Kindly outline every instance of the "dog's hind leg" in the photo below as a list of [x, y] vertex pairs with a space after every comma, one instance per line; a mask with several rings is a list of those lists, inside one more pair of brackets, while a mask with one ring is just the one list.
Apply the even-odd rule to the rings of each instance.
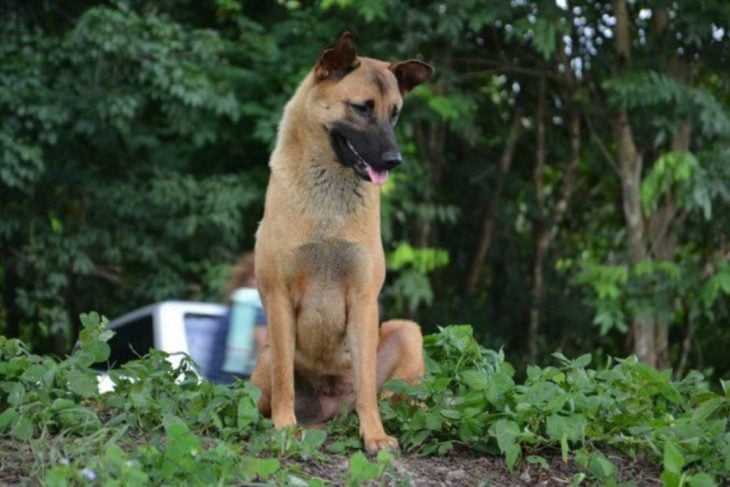
[[258, 402], [258, 411], [265, 417], [271, 417], [271, 387], [272, 383], [271, 376], [271, 355], [269, 346], [265, 346], [259, 353], [256, 361], [256, 365], [251, 377], [251, 382], [260, 389], [261, 395]]
[[391, 320], [383, 323], [380, 329], [379, 342], [377, 357], [377, 386], [379, 391], [387, 380], [402, 380], [410, 384], [418, 383], [424, 375], [423, 340], [420, 328], [415, 322], [404, 320]]

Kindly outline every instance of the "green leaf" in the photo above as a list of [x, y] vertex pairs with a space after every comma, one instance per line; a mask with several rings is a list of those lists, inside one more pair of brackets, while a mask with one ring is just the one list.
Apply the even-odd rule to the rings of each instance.
[[310, 429], [302, 431], [302, 436], [301, 440], [303, 444], [310, 448], [314, 449], [318, 448], [323, 444], [327, 437], [327, 432], [322, 429]]
[[70, 399], [59, 398], [54, 400], [52, 404], [50, 409], [55, 412], [57, 412], [66, 409], [74, 408], [78, 405], [76, 402]]
[[391, 465], [394, 460], [394, 456], [390, 451], [386, 449], [382, 449], [377, 452], [376, 456], [376, 460], [378, 464], [383, 465]]
[[578, 441], [582, 439], [587, 425], [587, 419], [583, 416], [578, 414], [570, 416], [563, 416], [554, 414], [548, 417], [546, 423], [546, 430], [549, 438], [554, 441], [561, 440], [564, 435], [568, 441]]
[[363, 482], [376, 479], [380, 476], [383, 470], [383, 466], [378, 464], [369, 462], [362, 452], [356, 452], [350, 457], [349, 479], [347, 485], [350, 486], [356, 486]]
[[494, 427], [494, 432], [499, 448], [502, 453], [506, 453], [507, 449], [514, 444], [520, 431], [519, 426], [516, 422], [507, 420], [498, 420]]
[[576, 474], [572, 476], [569, 485], [569, 487], [576, 487], [582, 484], [583, 482], [586, 478], [586, 474], [581, 472]]
[[443, 423], [439, 416], [435, 411], [431, 411], [424, 415], [425, 425], [428, 429], [435, 431], [439, 431], [442, 429]]
[[570, 364], [570, 360], [561, 352], [556, 352], [551, 353], [551, 356], [557, 359], [562, 365], [566, 365], [566, 366]]
[[493, 405], [499, 407], [503, 404], [505, 395], [514, 389], [514, 381], [508, 374], [502, 371], [499, 371], [490, 378], [487, 385], [486, 396], [488, 401]]
[[691, 417], [691, 421], [696, 424], [701, 423], [707, 420], [715, 411], [726, 403], [727, 399], [720, 397], [708, 400], [699, 405], [693, 412]]
[[85, 371], [83, 372], [78, 372], [71, 375], [69, 379], [69, 389], [73, 392], [83, 397], [90, 397], [98, 395], [98, 383], [95, 375], [91, 375]]
[[178, 473], [181, 469], [191, 471], [195, 468], [194, 455], [201, 451], [201, 446], [200, 441], [190, 430], [185, 422], [180, 418], [170, 414], [166, 414], [163, 419], [163, 425], [167, 436], [166, 447], [164, 454], [163, 464], [160, 469], [163, 475], [167, 478], [171, 478]]
[[557, 31], [556, 26], [553, 22], [539, 17], [534, 27], [534, 33], [532, 40], [535, 49], [542, 55], [545, 60], [549, 60], [556, 49], [556, 35]]
[[461, 378], [464, 383], [470, 388], [476, 390], [486, 390], [488, 383], [488, 378], [486, 374], [482, 372], [475, 370], [466, 370], [461, 373]]
[[272, 476], [278, 471], [280, 467], [280, 463], [278, 459], [274, 458], [268, 459], [254, 459], [255, 464], [254, 467], [257, 476], [264, 480], [268, 479]]
[[46, 366], [39, 364], [31, 364], [23, 373], [20, 379], [25, 382], [36, 383], [41, 381], [44, 375], [47, 370]]
[[74, 473], [70, 466], [66, 465], [55, 465], [48, 471], [44, 480], [44, 485], [51, 487], [67, 487], [69, 484], [69, 478], [74, 478]]
[[516, 443], [508, 446], [505, 451], [505, 461], [509, 471], [512, 471], [516, 462], [521, 454], [521, 447]]
[[535, 464], [539, 465], [542, 469], [546, 470], [550, 470], [550, 466], [547, 461], [543, 456], [535, 455], [530, 455], [526, 457], [526, 459], [530, 464]]
[[30, 440], [33, 435], [33, 426], [29, 418], [25, 416], [21, 416], [19, 420], [14, 424], [10, 431], [13, 436], [21, 440], [26, 441]]
[[109, 345], [105, 342], [101, 341], [94, 341], [90, 343], [84, 348], [90, 353], [91, 353], [94, 359], [94, 363], [103, 362], [108, 361], [110, 354], [110, 349]]
[[600, 454], [596, 455], [591, 455], [588, 465], [590, 472], [598, 478], [603, 481], [614, 478], [616, 471], [615, 466], [604, 456]]
[[18, 414], [13, 408], [8, 408], [0, 414], [0, 433], [6, 429], [8, 425], [13, 424], [17, 418]]
[[7, 390], [8, 394], [7, 400], [8, 404], [15, 406], [21, 405], [26, 393], [25, 387], [20, 383], [16, 382], [10, 384]]
[[561, 456], [564, 463], [567, 463], [570, 449], [569, 448], [568, 441], [568, 437], [567, 433], [563, 433], [560, 439], [561, 452]]
[[661, 475], [660, 478], [664, 487], [680, 487], [682, 482], [681, 481], [682, 479], [681, 474], [664, 470]]
[[718, 485], [715, 481], [713, 477], [706, 473], [702, 472], [690, 476], [687, 478], [687, 482], [690, 487], [717, 487]]
[[572, 366], [580, 368], [584, 368], [590, 364], [592, 359], [592, 355], [589, 353], [582, 355], [576, 359], [572, 362]]
[[237, 426], [239, 430], [244, 430], [259, 420], [259, 412], [257, 407], [251, 397], [243, 397], [238, 401], [237, 412]]
[[91, 329], [95, 328], [100, 325], [101, 321], [100, 315], [96, 312], [92, 312], [88, 313], [81, 313], [80, 318], [82, 325], [85, 329]]
[[685, 461], [684, 457], [674, 443], [667, 441], [664, 446], [663, 461], [663, 466], [666, 471], [677, 474], [681, 473]]
[[699, 163], [694, 155], [688, 152], [672, 151], [664, 154], [655, 162], [646, 178], [642, 181], [640, 190], [643, 210], [646, 215], [650, 215], [656, 208], [661, 197], [676, 186], [680, 197], [685, 198], [689, 191], [689, 181], [699, 167]]
[[462, 416], [462, 414], [458, 411], [451, 409], [445, 409], [440, 411], [440, 414], [446, 418], [454, 420], [460, 420]]
[[353, 448], [353, 449], [361, 447], [361, 443], [360, 439], [356, 435], [351, 437], [343, 438], [327, 444], [325, 448], [329, 452], [337, 454], [342, 454], [348, 449]]

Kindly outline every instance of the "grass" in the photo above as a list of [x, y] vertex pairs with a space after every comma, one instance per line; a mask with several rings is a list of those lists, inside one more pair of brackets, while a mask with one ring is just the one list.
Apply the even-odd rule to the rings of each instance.
[[[334, 456], [348, 462], [342, 482], [353, 486], [372, 479], [388, 484], [409, 484], [408, 474], [398, 469], [398, 455], [384, 452], [371, 459], [362, 454], [355, 414], [345, 414], [322, 430], [277, 431], [256, 411], [257, 389], [243, 381], [231, 387], [198, 380], [188, 359], [173, 368], [163, 352], [154, 352], [111, 373], [115, 391], [98, 394], [96, 372], [89, 366], [108, 358], [111, 333], [97, 314], [82, 315], [83, 329], [77, 349], [63, 361], [31, 354], [20, 341], [0, 337], [0, 449], [5, 452], [0, 481], [43, 483], [47, 485], [148, 485], [168, 484], [211, 485], [272, 483], [316, 486], [330, 483], [307, 468]], [[665, 486], [721, 486], [730, 476], [730, 382], [721, 380], [716, 393], [699, 373], [693, 372], [677, 383], [668, 371], [660, 372], [632, 359], [614, 359], [594, 370], [589, 354], [572, 360], [555, 353], [556, 366], [527, 368], [527, 378], [519, 384], [503, 353], [484, 349], [474, 339], [469, 326], [450, 326], [424, 339], [428, 372], [421, 386], [393, 382], [386, 387], [410, 399], [398, 402], [380, 401], [386, 429], [397, 436], [406, 455], [441, 456], [456, 450], [478, 456], [502, 456], [509, 471], [528, 465], [549, 470], [556, 454], [575, 468], [569, 482], [617, 485], [621, 481], [614, 455], [655, 463]]]

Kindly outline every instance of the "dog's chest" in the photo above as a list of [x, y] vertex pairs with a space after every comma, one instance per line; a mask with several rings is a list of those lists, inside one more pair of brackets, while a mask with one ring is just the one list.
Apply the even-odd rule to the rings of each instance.
[[366, 264], [363, 250], [359, 245], [340, 239], [330, 239], [332, 240], [315, 241], [300, 245], [295, 252], [295, 267], [298, 272], [305, 274], [305, 278], [313, 284], [322, 285], [332, 285], [341, 287], [343, 281], [357, 274], [359, 269]]
[[301, 205], [304, 212], [312, 221], [316, 222], [320, 235], [334, 234], [346, 222], [351, 219], [365, 207], [366, 203], [364, 182], [356, 176], [351, 169], [331, 164], [317, 164], [313, 160], [310, 164], [306, 178], [306, 186], [305, 197]]
[[298, 361], [307, 368], [321, 371], [346, 366], [349, 361], [346, 339], [348, 312], [348, 293], [361, 282], [368, 265], [366, 254], [361, 246], [342, 240], [327, 240], [311, 242], [300, 246], [295, 250], [294, 271], [290, 278], [290, 286], [294, 291]]

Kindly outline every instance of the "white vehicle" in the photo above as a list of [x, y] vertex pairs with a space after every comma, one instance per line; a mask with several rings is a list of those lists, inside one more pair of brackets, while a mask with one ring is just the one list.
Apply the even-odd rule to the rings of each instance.
[[[252, 348], [255, 307], [261, 304], [256, 289], [239, 289], [233, 296], [234, 305], [232, 310], [223, 304], [185, 301], [166, 301], [146, 306], [125, 314], [111, 321], [108, 326], [116, 333], [108, 342], [111, 350], [108, 362], [109, 367], [116, 368], [147, 353], [152, 349], [162, 350], [170, 354], [169, 360], [173, 366], [178, 366], [182, 358], [180, 351], [190, 356], [198, 366], [197, 371], [201, 376], [215, 381], [230, 382], [231, 377], [245, 377], [249, 375], [253, 365]], [[100, 392], [110, 391], [114, 386], [106, 371], [100, 374]]]
[[[227, 308], [221, 304], [183, 301], [165, 301], [137, 309], [111, 321], [108, 326], [116, 333], [108, 342], [110, 348], [109, 367], [115, 368], [144, 355], [152, 349], [158, 349], [174, 355], [170, 355], [169, 359], [173, 366], [178, 366], [182, 358], [181, 352], [188, 354], [198, 365], [198, 372], [205, 377], [207, 365], [211, 363], [211, 356], [216, 335], [220, 331]], [[112, 381], [105, 372], [100, 375], [100, 391], [104, 392], [113, 389]]]

